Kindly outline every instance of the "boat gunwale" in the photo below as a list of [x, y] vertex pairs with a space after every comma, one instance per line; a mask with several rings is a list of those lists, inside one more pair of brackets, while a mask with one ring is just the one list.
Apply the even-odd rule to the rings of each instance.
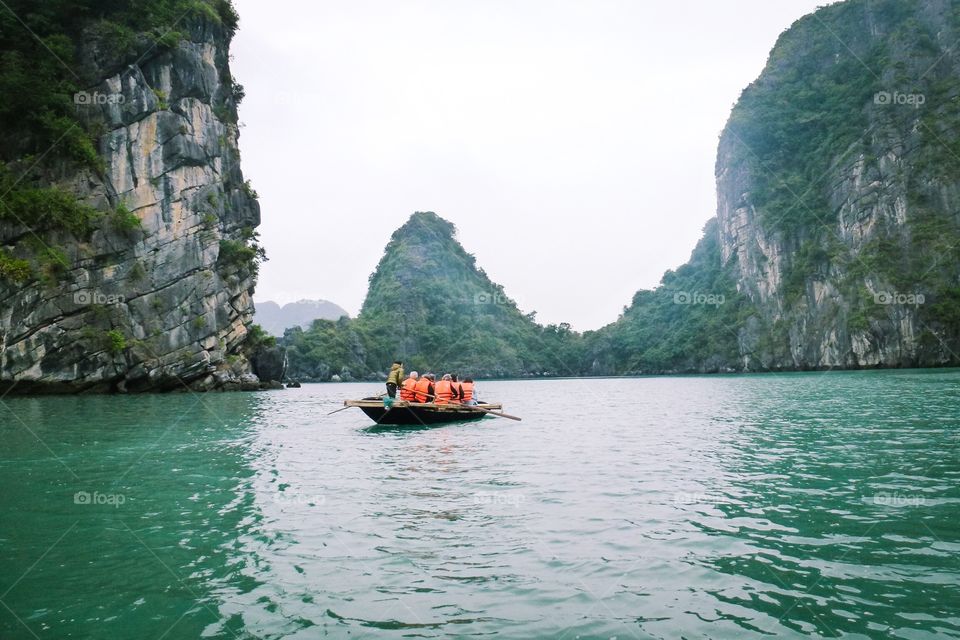
[[397, 400], [389, 407], [385, 406], [382, 400], [344, 400], [344, 407], [392, 409], [398, 408], [417, 409], [439, 412], [462, 413], [484, 413], [488, 411], [497, 411], [502, 410], [502, 404], [486, 403], [475, 405], [451, 404], [419, 403]]

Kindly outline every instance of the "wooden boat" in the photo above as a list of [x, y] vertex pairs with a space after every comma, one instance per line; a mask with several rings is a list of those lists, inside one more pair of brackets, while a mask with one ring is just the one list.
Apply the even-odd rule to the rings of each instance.
[[395, 400], [390, 408], [385, 407], [382, 398], [365, 398], [361, 400], [345, 400], [344, 407], [359, 407], [367, 416], [378, 424], [387, 425], [422, 425], [479, 420], [487, 415], [489, 411], [501, 411], [502, 404], [483, 403], [476, 405], [417, 403]]

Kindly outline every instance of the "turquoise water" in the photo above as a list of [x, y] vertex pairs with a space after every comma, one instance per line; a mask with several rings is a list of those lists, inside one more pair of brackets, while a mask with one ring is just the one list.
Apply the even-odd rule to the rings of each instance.
[[343, 399], [380, 391], [376, 385], [305, 385], [303, 389], [244, 394], [107, 397], [5, 398], [0, 405], [0, 638], [425, 638], [492, 636], [515, 638], [960, 638], [960, 371], [880, 372], [483, 383], [480, 392], [522, 418], [407, 431], [373, 427], [357, 409], [327, 416]]

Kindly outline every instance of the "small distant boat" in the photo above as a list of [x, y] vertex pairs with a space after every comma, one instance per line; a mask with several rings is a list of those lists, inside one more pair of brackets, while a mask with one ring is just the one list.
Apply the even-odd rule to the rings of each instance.
[[382, 398], [365, 398], [361, 400], [346, 400], [343, 406], [360, 408], [371, 419], [380, 425], [423, 425], [477, 420], [489, 415], [519, 419], [499, 412], [502, 408], [502, 404], [482, 403], [476, 405], [417, 403], [396, 400], [390, 407], [386, 407]]

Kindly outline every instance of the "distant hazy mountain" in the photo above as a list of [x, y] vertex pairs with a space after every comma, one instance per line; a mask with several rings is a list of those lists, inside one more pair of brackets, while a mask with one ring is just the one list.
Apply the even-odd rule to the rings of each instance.
[[272, 301], [256, 302], [254, 321], [265, 329], [270, 335], [282, 336], [285, 329], [297, 326], [308, 328], [315, 319], [336, 320], [343, 316], [349, 316], [348, 312], [334, 303], [324, 300], [302, 300], [281, 306], [277, 303]]

